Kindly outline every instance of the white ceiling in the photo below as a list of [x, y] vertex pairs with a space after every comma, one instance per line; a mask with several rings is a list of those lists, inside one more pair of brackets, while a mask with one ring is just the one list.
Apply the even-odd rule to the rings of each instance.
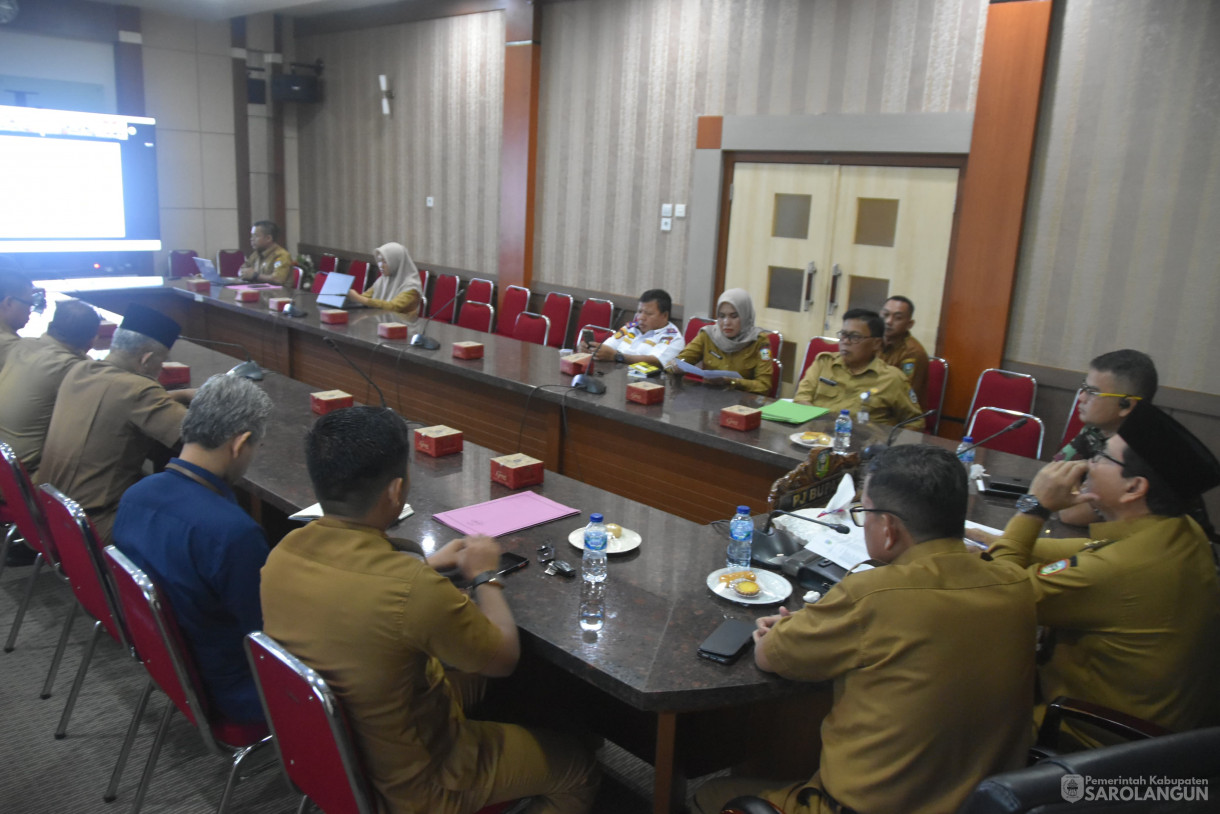
[[[208, 20], [226, 19], [265, 12], [276, 12], [296, 16], [305, 16], [386, 4], [388, 0], [126, 0], [126, 4], [142, 8], [183, 17]], [[403, 4], [429, 2], [429, 0], [402, 0]], [[109, 0], [96, 0], [103, 3]]]

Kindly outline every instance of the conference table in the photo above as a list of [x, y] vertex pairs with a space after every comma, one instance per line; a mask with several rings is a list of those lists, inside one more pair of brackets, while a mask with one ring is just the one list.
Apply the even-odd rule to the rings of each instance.
[[[729, 666], [698, 658], [697, 647], [725, 618], [749, 620], [775, 612], [775, 606], [744, 606], [714, 595], [705, 577], [724, 564], [726, 538], [705, 519], [727, 518], [738, 503], [763, 511], [771, 481], [805, 459], [807, 452], [787, 440], [794, 427], [769, 423], [745, 433], [719, 427], [719, 409], [729, 403], [764, 404], [766, 398], [671, 382], [664, 404], [646, 407], [625, 402], [623, 371], [607, 370], [605, 395], [533, 387], [533, 383], [560, 383], [557, 351], [447, 325], [428, 326], [443, 348], [431, 353], [377, 339], [375, 324], [400, 317], [375, 311], [353, 312], [348, 326], [336, 330], [308, 318], [293, 320], [221, 297], [202, 297], [170, 288], [81, 294], [99, 305], [143, 301], [181, 320], [185, 336], [241, 342], [270, 370], [262, 384], [277, 406], [266, 437], [242, 484], [256, 515], [274, 513], [281, 518], [315, 502], [304, 463], [303, 437], [315, 419], [308, 395], [317, 388], [342, 387], [365, 403], [379, 399], [322, 340], [331, 337], [378, 380], [387, 400], [414, 423], [446, 423], [466, 433], [463, 452], [440, 458], [412, 454], [409, 501], [415, 513], [389, 532], [393, 540], [415, 541], [426, 555], [457, 535], [433, 515], [514, 493], [490, 478], [490, 458], [520, 449], [548, 462], [544, 482], [529, 489], [580, 512], [500, 539], [504, 547], [529, 558], [532, 565], [507, 577], [506, 593], [522, 635], [524, 654], [517, 686], [541, 692], [562, 708], [562, 716], [611, 740], [654, 765], [653, 810], [659, 814], [683, 809], [686, 778], [723, 768], [774, 745], [763, 723], [798, 705], [823, 712], [830, 701], [830, 686], [792, 682], [759, 671], [748, 656]], [[535, 556], [538, 545], [552, 543], [561, 557], [579, 566], [579, 551], [566, 540], [595, 511], [642, 536], [639, 549], [610, 559], [604, 630], [593, 635], [578, 625], [580, 579], [545, 575]], [[170, 358], [191, 365], [192, 387], [233, 366], [233, 357], [180, 339]], [[978, 495], [971, 497], [970, 517], [1000, 527], [1012, 513], [1012, 500]], [[1027, 477], [1038, 462], [980, 449], [978, 462]], [[486, 357], [473, 363], [452, 359], [448, 344], [472, 337], [486, 343]], [[901, 430], [896, 442], [952, 445], [952, 441]], [[869, 425], [856, 434], [859, 445], [885, 439], [888, 428]], [[675, 498], [675, 467], [701, 485]], [[803, 605], [799, 585], [784, 604], [793, 611]], [[524, 412], [528, 417], [521, 444], [515, 443]], [[604, 469], [629, 459], [630, 472]]]

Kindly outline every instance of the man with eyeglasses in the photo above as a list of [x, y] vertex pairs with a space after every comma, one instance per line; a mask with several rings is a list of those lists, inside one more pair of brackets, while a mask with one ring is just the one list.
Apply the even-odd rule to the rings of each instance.
[[[1039, 623], [1050, 630], [1042, 645], [1041, 702], [1064, 695], [1097, 703], [1177, 731], [1220, 724], [1220, 588], [1205, 526], [1210, 527], [1199, 497], [1220, 483], [1220, 462], [1193, 434], [1166, 413], [1140, 399], [1116, 432], [1088, 461], [1052, 462], [1041, 470], [1017, 504], [1018, 512], [990, 548], [995, 561], [1024, 566], [1036, 593]], [[1090, 525], [1088, 539], [1052, 539], [1039, 536], [1050, 512], [1087, 502], [1097, 509], [1103, 520]], [[1070, 731], [1086, 747], [1100, 744], [1097, 734], [1075, 726]]]
[[1131, 349], [1122, 349], [1102, 354], [1092, 360], [1084, 381], [1078, 389], [1077, 412], [1084, 425], [1082, 432], [1055, 455], [1055, 460], [1069, 460], [1089, 457], [1098, 441], [1113, 436], [1138, 401], [1153, 401], [1158, 385], [1158, 377], [1154, 362], [1147, 354]]
[[[1030, 740], [1034, 666], [1035, 614], [1033, 590], [1021, 569], [987, 562], [967, 550], [962, 538], [968, 498], [965, 470], [949, 450], [928, 445], [905, 445], [887, 449], [869, 463], [861, 505], [851, 515], [863, 528], [868, 554], [883, 566], [850, 574], [814, 604], [757, 620], [755, 659], [758, 668], [798, 681], [834, 682], [834, 702], [821, 727], [822, 749], [818, 771], [810, 780], [787, 784], [737, 777], [709, 781], [695, 794], [697, 812], [717, 814], [725, 802], [741, 794], [759, 794], [789, 814], [842, 811], [844, 807], [863, 812], [954, 811], [979, 781], [991, 774], [1024, 767]], [[979, 651], [979, 631], [988, 631], [986, 652]]]
[[[851, 309], [845, 313], [839, 335], [839, 353], [820, 353], [800, 380], [794, 402], [828, 408], [833, 414], [845, 408], [854, 415], [866, 408], [873, 423], [895, 424], [910, 418], [916, 418], [922, 413], [917, 396], [901, 371], [885, 363], [879, 356], [885, 325], [878, 313], [864, 309]], [[924, 429], [922, 419], [907, 426], [917, 431]], [[868, 395], [866, 403], [861, 397]]]
[[45, 305], [45, 295], [40, 296], [39, 290], [35, 289], [30, 279], [24, 274], [16, 270], [0, 267], [0, 369], [3, 367], [10, 351], [19, 339], [17, 332], [27, 324], [32, 310], [42, 310], [40, 305]]

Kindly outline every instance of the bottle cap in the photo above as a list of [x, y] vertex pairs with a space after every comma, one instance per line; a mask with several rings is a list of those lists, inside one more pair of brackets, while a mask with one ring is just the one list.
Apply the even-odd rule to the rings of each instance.
[[840, 416], [848, 416], [850, 412], [846, 409], [842, 409], [840, 412]]
[[965, 436], [962, 440], [962, 444], [968, 444], [966, 445], [973, 443], [973, 438], [970, 436]]
[[743, 514], [748, 516], [750, 513], [750, 507], [742, 505], [737, 507], [737, 514]]
[[603, 523], [603, 515], [599, 513], [590, 513], [590, 522], [595, 523]]

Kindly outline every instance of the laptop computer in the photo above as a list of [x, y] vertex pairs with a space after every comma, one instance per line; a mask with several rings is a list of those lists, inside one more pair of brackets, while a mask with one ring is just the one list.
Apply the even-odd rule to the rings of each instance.
[[212, 260], [201, 257], [195, 257], [193, 259], [200, 275], [205, 279], [211, 282], [219, 284], [225, 284], [239, 282], [241, 278], [233, 277], [221, 277]]
[[330, 272], [327, 277], [322, 289], [317, 296], [317, 301], [319, 305], [332, 308], [352, 310], [368, 307], [361, 304], [349, 303], [346, 298], [347, 293], [352, 287], [356, 278], [352, 275], [335, 272]]

